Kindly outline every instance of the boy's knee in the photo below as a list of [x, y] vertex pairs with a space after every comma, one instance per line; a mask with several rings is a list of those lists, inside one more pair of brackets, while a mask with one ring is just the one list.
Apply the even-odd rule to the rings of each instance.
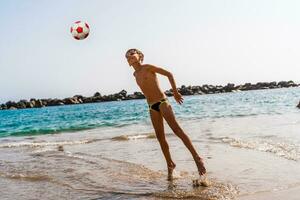
[[179, 127], [177, 127], [173, 129], [173, 131], [177, 136], [181, 136], [183, 134], [183, 130]]

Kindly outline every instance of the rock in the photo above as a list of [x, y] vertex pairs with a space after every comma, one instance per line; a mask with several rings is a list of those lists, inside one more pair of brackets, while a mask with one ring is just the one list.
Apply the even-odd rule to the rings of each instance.
[[134, 92], [134, 96], [135, 94], [137, 98], [140, 99], [145, 99], [145, 95], [144, 97], [143, 93], [139, 92]]
[[195, 94], [200, 95], [204, 95], [206, 93], [204, 93], [200, 90], [196, 92], [195, 91], [194, 96]]
[[129, 94], [127, 97], [127, 99], [143, 99], [146, 97], [140, 92], [134, 92], [134, 94]]
[[129, 99], [137, 99], [137, 96], [133, 94], [130, 94], [126, 97]]
[[18, 101], [26, 104], [28, 101], [25, 99], [21, 99], [23, 100]]
[[6, 105], [7, 109], [10, 109], [12, 106], [14, 110], [15, 109], [19, 106], [18, 105], [16, 102], [12, 101], [8, 101], [7, 103], [6, 101]]
[[102, 96], [102, 101], [113, 101], [114, 100], [114, 96], [110, 94], [111, 95], [106, 95]]
[[[115, 93], [117, 94], [113, 94], [113, 99], [120, 99], [121, 101], [122, 97], [124, 97], [124, 95], [120, 93]], [[125, 96], [126, 98], [126, 95]]]
[[1, 104], [0, 108], [3, 110], [7, 109], [7, 108], [6, 104]]
[[55, 106], [64, 105], [64, 104], [63, 100], [62, 100], [55, 98], [56, 99], [51, 99], [51, 100], [47, 102], [47, 106]]
[[234, 88], [235, 85], [231, 83], [228, 83], [224, 88], [223, 86], [223, 90], [225, 90], [225, 92], [230, 92], [235, 89]]
[[94, 97], [97, 97], [102, 95], [98, 92], [97, 91], [94, 95]]
[[197, 92], [200, 91], [201, 87], [202, 86], [192, 86], [191, 89], [193, 92]]
[[47, 98], [49, 99], [41, 99], [42, 105], [44, 106], [48, 106], [48, 102], [52, 101], [51, 100], [51, 98]]
[[105, 100], [104, 99], [108, 98], [107, 97], [106, 95], [102, 96], [95, 96], [91, 97], [91, 101], [95, 103], [97, 102], [101, 102]]
[[34, 101], [34, 105], [37, 109], [38, 108], [44, 107], [42, 100], [38, 99], [39, 100]]
[[272, 89], [278, 88], [277, 84], [278, 83], [274, 81], [269, 83], [269, 88]]
[[173, 96], [173, 93], [169, 90], [167, 90], [164, 92], [166, 96], [171, 97], [169, 96]]
[[209, 89], [208, 85], [202, 85], [201, 90], [203, 93], [208, 94], [209, 90]]
[[252, 90], [253, 87], [251, 83], [245, 83], [242, 88], [241, 90]]
[[26, 108], [33, 108], [34, 106], [32, 102], [30, 101], [31, 102], [26, 102]]
[[63, 99], [63, 103], [67, 105], [72, 104], [79, 104], [78, 99], [75, 97], [69, 97], [71, 98], [67, 98]]
[[192, 86], [185, 87], [187, 86], [183, 85], [182, 84], [181, 88], [178, 89], [178, 92], [183, 95], [193, 95], [194, 93], [192, 89]]
[[22, 109], [26, 108], [26, 103], [20, 101], [20, 102], [17, 103], [17, 108]]
[[84, 102], [82, 103], [93, 103], [94, 101], [93, 102], [93, 97], [83, 97], [82, 101]]
[[29, 103], [33, 105], [34, 108], [35, 106], [35, 104], [36, 100], [34, 99], [32, 100], [30, 100]]
[[85, 98], [81, 95], [75, 95], [73, 97], [78, 99], [82, 99]]
[[288, 80], [288, 87], [297, 87], [299, 85], [295, 84], [291, 79], [289, 82]]
[[193, 95], [194, 94], [192, 90], [188, 88], [180, 88], [179, 93], [183, 95]]
[[[145, 97], [142, 92], [136, 92], [128, 95], [126, 90], [124, 89], [117, 93], [102, 96], [98, 91], [93, 96], [89, 97], [85, 97], [81, 95], [75, 95], [72, 97], [63, 99], [63, 100], [55, 98], [55, 99], [47, 98], [49, 99], [38, 99], [32, 98], [28, 101], [23, 99], [18, 102], [10, 101], [0, 105], [0, 110], [11, 109], [36, 108], [47, 106], [56, 106], [68, 104], [94, 103], [98, 102], [111, 101], [118, 101], [134, 99], [144, 99]], [[181, 87], [176, 89], [180, 94], [185, 95], [194, 95], [213, 94], [227, 92], [236, 92], [249, 90], [266, 89], [280, 88], [291, 87], [296, 87], [300, 86], [300, 84], [297, 84], [292, 81], [283, 81], [277, 82], [274, 81], [270, 82], [258, 82], [255, 84], [247, 83], [240, 85], [235, 86], [232, 82], [224, 86], [220, 85], [207, 85], [207, 84], [200, 86], [197, 85], [195, 86], [188, 85], [190, 86], [181, 85]], [[173, 96], [173, 92], [172, 88], [163, 93], [168, 97]], [[300, 108], [300, 101], [297, 107]]]
[[73, 98], [77, 98], [77, 99], [79, 103], [83, 103], [83, 98], [85, 98], [81, 95], [74, 95]]
[[283, 87], [290, 87], [294, 85], [294, 82], [292, 81], [280, 81], [278, 84], [278, 86]]
[[119, 94], [124, 97], [126, 97], [127, 93], [127, 91], [123, 89], [124, 90], [122, 90], [117, 94]]

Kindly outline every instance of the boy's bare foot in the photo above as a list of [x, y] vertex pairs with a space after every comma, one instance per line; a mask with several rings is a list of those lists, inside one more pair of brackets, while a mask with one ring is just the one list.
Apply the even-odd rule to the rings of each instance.
[[166, 180], [170, 180], [168, 181], [173, 180], [173, 172], [176, 166], [177, 165], [173, 163], [171, 166], [168, 166], [168, 179]]
[[202, 158], [198, 156], [198, 157], [195, 158], [195, 160], [198, 170], [200, 176], [205, 174], [206, 173], [206, 169], [204, 165], [203, 159]]

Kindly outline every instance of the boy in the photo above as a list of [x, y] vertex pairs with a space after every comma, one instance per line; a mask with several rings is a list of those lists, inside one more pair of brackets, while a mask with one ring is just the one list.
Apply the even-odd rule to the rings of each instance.
[[166, 76], [169, 80], [173, 90], [174, 99], [181, 105], [183, 103], [183, 99], [180, 93], [177, 91], [175, 82], [172, 73], [161, 68], [148, 64], [142, 64], [144, 57], [143, 53], [136, 49], [129, 49], [126, 53], [125, 57], [127, 58], [129, 65], [133, 67], [135, 71], [133, 74], [135, 77], [137, 83], [146, 98], [149, 108], [151, 119], [155, 132], [157, 138], [159, 142], [165, 158], [167, 163], [168, 173], [168, 180], [172, 180], [173, 176], [173, 171], [176, 166], [171, 157], [169, 150], [169, 146], [166, 140], [164, 130], [163, 118], [165, 119], [172, 130], [183, 142], [188, 149], [191, 153], [194, 159], [198, 169], [199, 175], [204, 175], [206, 171], [203, 160], [198, 154], [192, 144], [189, 138], [182, 129], [179, 125], [176, 120], [171, 106], [168, 101], [166, 95], [161, 91], [156, 74], [157, 73]]

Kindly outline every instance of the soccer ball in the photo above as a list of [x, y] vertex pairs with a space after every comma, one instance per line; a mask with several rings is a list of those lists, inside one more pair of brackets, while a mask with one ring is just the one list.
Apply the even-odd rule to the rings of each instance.
[[73, 37], [78, 40], [82, 40], [88, 37], [90, 29], [88, 24], [84, 22], [80, 21], [76, 21], [78, 22], [75, 22], [71, 28], [71, 30], [70, 31]]

